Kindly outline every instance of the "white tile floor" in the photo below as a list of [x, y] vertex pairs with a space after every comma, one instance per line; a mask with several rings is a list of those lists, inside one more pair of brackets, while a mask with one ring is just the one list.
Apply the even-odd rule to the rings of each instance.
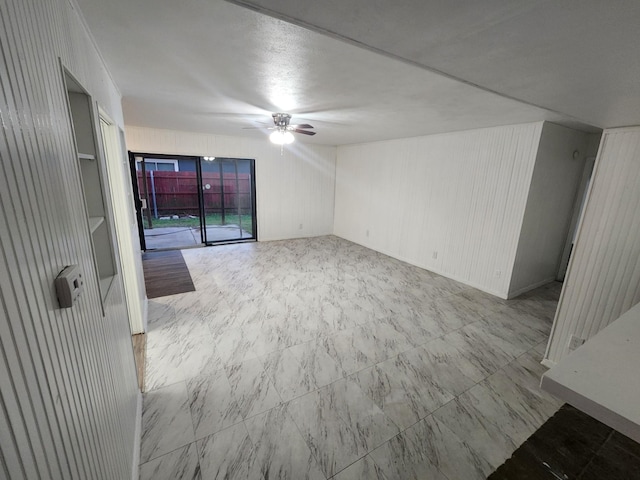
[[556, 283], [507, 302], [333, 236], [309, 239], [233, 245], [183, 251], [197, 291], [150, 301], [146, 382], [148, 392], [144, 395], [141, 479], [387, 479], [432, 479], [469, 480], [485, 478], [560, 407], [560, 403], [539, 390], [538, 381], [545, 368], [539, 365], [560, 290]]

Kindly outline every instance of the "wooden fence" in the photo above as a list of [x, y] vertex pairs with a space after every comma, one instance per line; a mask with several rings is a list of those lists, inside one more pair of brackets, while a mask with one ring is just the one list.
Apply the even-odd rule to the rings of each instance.
[[[142, 171], [137, 171], [137, 178], [139, 191], [142, 198], [147, 198], [147, 204], [153, 216], [157, 217], [174, 215], [183, 216], [188, 215], [199, 216], [198, 199], [198, 185], [196, 172], [152, 171], [146, 171], [146, 189]], [[219, 173], [203, 172], [202, 177], [204, 206], [206, 213], [220, 213], [237, 214], [239, 208], [241, 214], [251, 214], [252, 210], [251, 185], [251, 178], [249, 174], [245, 173], [224, 173], [221, 180]]]

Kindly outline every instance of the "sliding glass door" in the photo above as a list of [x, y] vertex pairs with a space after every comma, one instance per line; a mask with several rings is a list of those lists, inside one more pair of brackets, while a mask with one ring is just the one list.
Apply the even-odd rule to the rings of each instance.
[[252, 239], [256, 239], [255, 198], [254, 160], [246, 159], [204, 157], [201, 164], [203, 201], [203, 217], [204, 221], [203, 234], [205, 243], [209, 244], [232, 241]]
[[200, 245], [256, 239], [254, 159], [245, 159], [177, 156], [131, 153], [130, 158], [134, 194], [137, 199], [137, 211], [141, 243], [143, 250], [185, 248]]

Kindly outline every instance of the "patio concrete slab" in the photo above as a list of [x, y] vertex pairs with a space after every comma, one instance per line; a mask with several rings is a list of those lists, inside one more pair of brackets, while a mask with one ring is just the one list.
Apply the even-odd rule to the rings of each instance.
[[[183, 248], [201, 245], [200, 227], [158, 227], [151, 229], [144, 229], [147, 250], [160, 249]], [[239, 240], [252, 238], [252, 235], [248, 232], [236, 225], [216, 225], [206, 227], [207, 233], [207, 240], [211, 242]]]

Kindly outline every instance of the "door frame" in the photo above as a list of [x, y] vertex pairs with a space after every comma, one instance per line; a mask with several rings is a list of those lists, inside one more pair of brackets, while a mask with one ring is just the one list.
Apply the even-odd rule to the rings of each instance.
[[135, 164], [135, 153], [128, 150], [130, 175], [132, 184], [133, 194], [133, 198], [137, 223], [140, 246], [142, 251], [146, 251], [146, 241], [144, 235], [144, 230], [142, 214], [142, 201], [139, 190], [137, 178], [137, 172]]
[[556, 277], [556, 281], [564, 281], [568, 268], [569, 261], [572, 253], [575, 237], [585, 204], [589, 186], [592, 178], [596, 157], [594, 156], [587, 156], [578, 189], [575, 196], [572, 214], [568, 230], [568, 233], [560, 260]]

